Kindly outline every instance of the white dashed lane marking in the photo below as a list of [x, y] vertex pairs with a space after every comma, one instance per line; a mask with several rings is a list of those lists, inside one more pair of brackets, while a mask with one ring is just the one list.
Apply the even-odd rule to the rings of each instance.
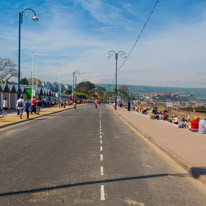
[[[102, 135], [101, 120], [101, 106], [100, 109], [99, 121], [100, 133], [100, 146], [101, 144], [100, 149], [101, 153], [103, 150], [103, 145], [102, 147], [103, 142], [102, 139]], [[101, 200], [105, 200], [105, 198], [104, 185], [101, 185], [100, 192], [100, 198]], [[102, 175], [104, 175], [104, 170], [103, 166], [100, 166], [100, 175], [104, 176]], [[100, 161], [103, 161], [103, 154], [100, 154]]]
[[101, 200], [105, 200], [105, 194], [104, 189], [104, 185], [101, 185], [101, 195], [100, 193], [101, 197]]
[[102, 165], [100, 168], [100, 174], [103, 175], [104, 175], [104, 170]]

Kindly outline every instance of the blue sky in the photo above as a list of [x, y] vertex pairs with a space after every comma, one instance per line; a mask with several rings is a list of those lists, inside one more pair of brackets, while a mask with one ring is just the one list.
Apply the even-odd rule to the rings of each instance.
[[[119, 51], [122, 50], [128, 54], [156, 1], [157, 0], [61, 0], [63, 1], [51, 0], [42, 1], [38, 0], [34, 1], [29, 0], [19, 1], [12, 0], [8, 1], [0, 0], [0, 57], [9, 58], [17, 63], [18, 51], [18, 13], [27, 8], [31, 8], [35, 10], [40, 22], [34, 22], [31, 20], [32, 12], [25, 12], [22, 27], [21, 58], [21, 67], [22, 77], [30, 77], [32, 69], [32, 50], [39, 55], [38, 64], [40, 80], [58, 81], [58, 77], [61, 72], [61, 82], [72, 83], [72, 72], [77, 69], [81, 72], [78, 81], [87, 80], [97, 83], [112, 83], [115, 72], [115, 58], [106, 59], [106, 55], [111, 50]], [[161, 86], [190, 87], [206, 87], [206, 0], [160, 0], [145, 30], [135, 48], [124, 65], [118, 73], [118, 83], [123, 84]], [[123, 58], [119, 58], [118, 62], [119, 66], [123, 62]]]

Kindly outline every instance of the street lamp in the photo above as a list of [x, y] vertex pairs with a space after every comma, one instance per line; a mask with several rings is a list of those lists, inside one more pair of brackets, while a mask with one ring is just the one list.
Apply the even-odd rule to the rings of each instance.
[[[79, 70], [75, 70], [74, 72], [73, 70], [73, 79], [72, 92], [72, 102], [74, 102], [74, 84], [75, 86], [77, 81], [76, 77], [76, 73], [80, 75], [80, 74]], [[74, 81], [75, 81], [75, 82], [74, 83]]]
[[20, 96], [20, 57], [21, 41], [21, 25], [23, 22], [23, 15], [25, 11], [32, 11], [34, 15], [32, 18], [33, 21], [38, 21], [38, 17], [37, 19], [36, 14], [34, 10], [29, 8], [26, 9], [21, 12], [19, 12], [19, 37], [18, 52], [18, 90], [17, 97], [19, 100]]
[[118, 56], [125, 58], [127, 58], [125, 52], [123, 51], [116, 52], [112, 50], [108, 52], [107, 56], [108, 58], [114, 55], [115, 55], [116, 65], [115, 80], [116, 80], [115, 83], [115, 110], [117, 110], [117, 64]]

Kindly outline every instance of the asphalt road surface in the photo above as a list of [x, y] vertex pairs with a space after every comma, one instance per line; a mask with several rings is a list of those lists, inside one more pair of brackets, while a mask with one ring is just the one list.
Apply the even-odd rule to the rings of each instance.
[[108, 106], [102, 105], [100, 111], [96, 110], [94, 105], [88, 105], [78, 108], [34, 120], [5, 129], [0, 129], [0, 206], [62, 206], [178, 206], [206, 206], [206, 198], [205, 187], [192, 178], [183, 170], [172, 161], [141, 137], [113, 113]]

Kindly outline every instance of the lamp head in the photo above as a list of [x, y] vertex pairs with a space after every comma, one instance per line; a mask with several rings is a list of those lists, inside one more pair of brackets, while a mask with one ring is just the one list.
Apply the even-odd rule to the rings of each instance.
[[125, 55], [122, 57], [126, 59], [128, 57]]
[[38, 21], [39, 19], [35, 16], [31, 19], [34, 21]]

